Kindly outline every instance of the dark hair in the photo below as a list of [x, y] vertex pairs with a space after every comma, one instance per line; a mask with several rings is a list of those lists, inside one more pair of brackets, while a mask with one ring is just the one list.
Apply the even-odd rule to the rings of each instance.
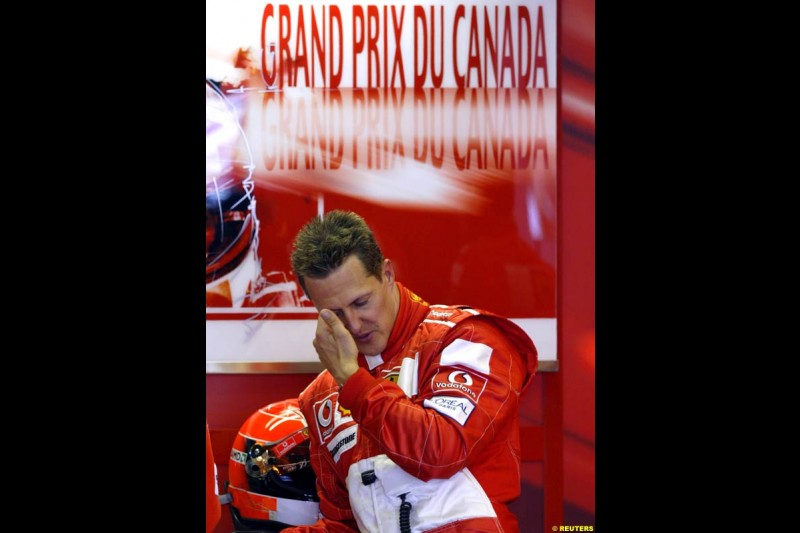
[[371, 230], [362, 217], [352, 211], [333, 210], [321, 217], [317, 216], [302, 227], [295, 238], [291, 255], [292, 267], [303, 289], [307, 294], [304, 278], [323, 279], [342, 265], [347, 258], [354, 254], [359, 258], [369, 275], [382, 279], [383, 254]]

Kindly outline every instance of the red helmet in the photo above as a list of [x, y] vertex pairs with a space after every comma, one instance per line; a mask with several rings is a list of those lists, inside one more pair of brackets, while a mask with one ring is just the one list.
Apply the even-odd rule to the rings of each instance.
[[316, 492], [316, 477], [310, 465], [310, 439], [308, 426], [296, 399], [288, 399], [261, 407], [244, 423], [234, 441], [229, 462], [229, 485], [227, 489], [231, 497], [231, 511], [237, 531], [271, 531], [294, 525], [306, 525], [315, 523], [319, 517], [319, 499]]

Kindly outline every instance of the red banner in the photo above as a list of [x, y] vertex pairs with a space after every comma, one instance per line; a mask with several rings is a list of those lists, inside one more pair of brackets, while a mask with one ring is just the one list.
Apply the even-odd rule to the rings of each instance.
[[558, 94], [556, 70], [556, 2], [384, 3], [379, 4], [302, 2], [269, 2], [208, 0], [207, 11], [207, 364], [317, 362], [311, 345], [316, 311], [303, 294], [288, 262], [294, 235], [309, 218], [335, 208], [359, 212], [373, 228], [386, 256], [394, 261], [399, 281], [431, 303], [470, 304], [514, 318], [535, 339], [542, 361], [556, 360], [556, 212]]

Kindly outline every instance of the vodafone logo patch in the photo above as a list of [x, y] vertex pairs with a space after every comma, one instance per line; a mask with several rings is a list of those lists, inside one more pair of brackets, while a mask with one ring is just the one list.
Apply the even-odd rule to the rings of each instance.
[[461, 383], [467, 386], [472, 386], [473, 382], [472, 378], [470, 374], [464, 371], [453, 371], [448, 377], [448, 381], [451, 383]]
[[344, 425], [355, 424], [351, 412], [338, 404], [338, 392], [330, 395], [314, 403], [314, 416], [319, 437], [321, 441], [325, 441], [331, 437], [340, 426]]
[[486, 379], [481, 376], [473, 374], [463, 370], [458, 370], [446, 369], [439, 372], [433, 380], [431, 384], [434, 393], [441, 392], [447, 392], [448, 394], [459, 393], [473, 400], [477, 401], [484, 389], [486, 384]]
[[322, 439], [330, 435], [333, 429], [332, 423], [334, 419], [334, 410], [332, 398], [328, 397], [321, 401], [314, 404], [314, 411], [320, 435]]

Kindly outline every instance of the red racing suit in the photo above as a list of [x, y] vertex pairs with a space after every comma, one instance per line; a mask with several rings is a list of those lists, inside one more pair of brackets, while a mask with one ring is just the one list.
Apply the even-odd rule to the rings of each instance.
[[466, 532], [519, 532], [517, 520], [506, 504], [520, 495], [520, 452], [518, 412], [520, 395], [532, 379], [538, 365], [537, 349], [524, 331], [508, 319], [467, 307], [432, 306], [397, 282], [400, 293], [399, 312], [383, 354], [372, 356], [358, 355], [360, 369], [340, 388], [326, 369], [299, 395], [299, 403], [311, 431], [311, 464], [315, 471], [322, 518], [315, 525], [287, 528], [285, 532]]

